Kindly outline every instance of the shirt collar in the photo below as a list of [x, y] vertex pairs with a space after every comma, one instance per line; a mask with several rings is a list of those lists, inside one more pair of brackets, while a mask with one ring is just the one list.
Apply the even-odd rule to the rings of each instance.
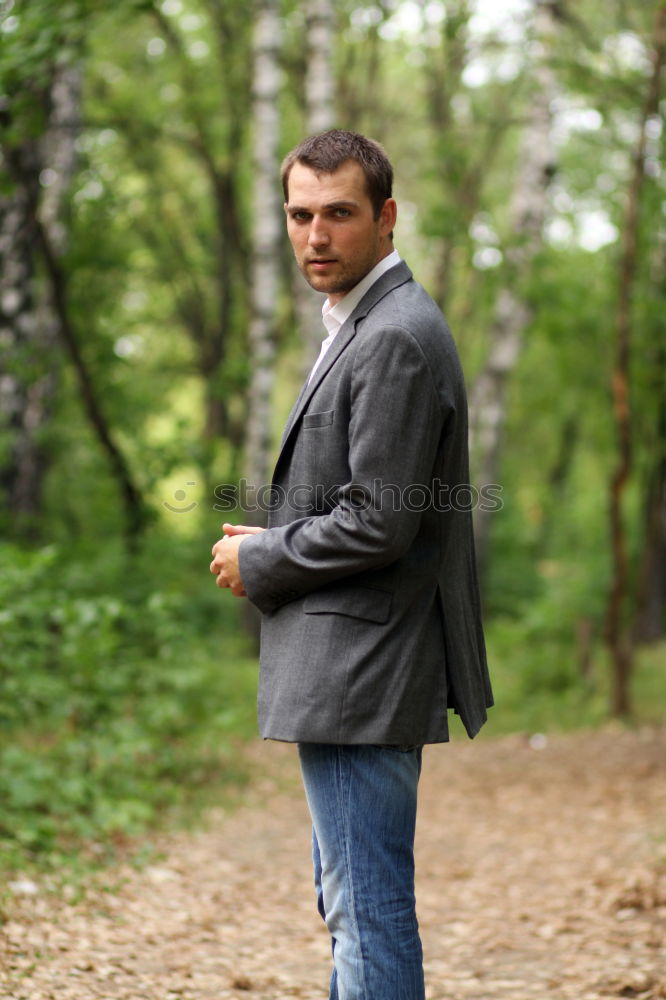
[[396, 249], [382, 259], [365, 275], [365, 277], [355, 286], [339, 301], [332, 306], [327, 297], [322, 308], [322, 320], [330, 337], [334, 336], [343, 324], [349, 317], [362, 298], [372, 285], [387, 271], [398, 264], [401, 259]]

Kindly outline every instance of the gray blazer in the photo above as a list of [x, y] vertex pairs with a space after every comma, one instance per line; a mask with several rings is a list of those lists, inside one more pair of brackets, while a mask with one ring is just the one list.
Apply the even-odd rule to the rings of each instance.
[[239, 550], [241, 576], [249, 598], [263, 612], [258, 710], [262, 737], [293, 742], [412, 744], [442, 742], [448, 739], [447, 707], [459, 712], [470, 737], [482, 726], [492, 699], [486, 663], [475, 566], [471, 511], [450, 503], [450, 488], [468, 483], [467, 410], [463, 377], [453, 340], [438, 308], [402, 262], [379, 278], [343, 325], [309, 385], [305, 385], [287, 421], [273, 477], [272, 507], [266, 532], [246, 538]]

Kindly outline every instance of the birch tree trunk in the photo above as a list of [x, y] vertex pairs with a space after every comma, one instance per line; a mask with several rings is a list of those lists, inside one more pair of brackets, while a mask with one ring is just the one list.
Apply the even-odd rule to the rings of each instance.
[[43, 134], [2, 150], [2, 167], [11, 178], [13, 190], [0, 199], [0, 426], [9, 439], [5, 459], [0, 468], [0, 486], [16, 530], [32, 531], [42, 506], [42, 489], [47, 467], [47, 455], [41, 445], [41, 433], [49, 418], [57, 382], [55, 359], [58, 321], [52, 305], [35, 275], [35, 255], [38, 250], [38, 225], [47, 235], [54, 253], [60, 255], [65, 251], [67, 230], [62, 218], [64, 202], [74, 173], [80, 101], [80, 73], [74, 66], [61, 66], [42, 96], [47, 121]]
[[[550, 42], [556, 29], [552, 6], [536, 1], [534, 26], [538, 55], [533, 77], [534, 85], [527, 123], [522, 137], [520, 159], [510, 210], [515, 241], [506, 253], [506, 283], [499, 293], [490, 334], [490, 347], [488, 357], [470, 392], [470, 427], [473, 479], [477, 487], [497, 483], [506, 410], [506, 391], [508, 380], [518, 361], [523, 347], [524, 332], [531, 318], [531, 310], [520, 294], [532, 264], [543, 243], [543, 228], [547, 211], [547, 193], [555, 168], [555, 152], [551, 132], [552, 119], [551, 108], [556, 92], [556, 79], [549, 62]], [[478, 564], [482, 576], [487, 564], [491, 512], [478, 509], [476, 513], [476, 539]]]
[[279, 119], [278, 102], [281, 76], [279, 58], [281, 25], [278, 0], [262, 0], [258, 8], [254, 34], [254, 77], [253, 100], [254, 140], [254, 212], [252, 266], [252, 303], [249, 336], [252, 372], [251, 376], [245, 456], [245, 466], [249, 491], [257, 490], [268, 482], [270, 471], [272, 419], [272, 395], [274, 382], [275, 344], [275, 319], [280, 273], [279, 267], [283, 218], [279, 185]]
[[[37, 513], [46, 463], [39, 446], [40, 431], [48, 417], [54, 389], [52, 347], [56, 334], [74, 369], [83, 409], [99, 442], [105, 452], [124, 501], [128, 546], [132, 548], [146, 520], [143, 500], [103, 412], [70, 315], [68, 277], [61, 261], [68, 231], [62, 214], [76, 162], [75, 141], [79, 127], [80, 85], [78, 68], [64, 65], [54, 69], [53, 76], [42, 93], [34, 95], [43, 105], [45, 126], [40, 135], [3, 146], [3, 166], [14, 188], [2, 217], [2, 254], [7, 260], [14, 285], [3, 289], [3, 310], [16, 318], [3, 337], [9, 347], [9, 375], [4, 379], [0, 402], [16, 432], [14, 454], [3, 476], [18, 515]], [[30, 377], [28, 389], [20, 384], [25, 370], [40, 373], [39, 378]], [[18, 238], [17, 251], [7, 242], [7, 235], [13, 231]], [[36, 281], [36, 259], [43, 265], [44, 280]], [[21, 360], [30, 359], [30, 365], [21, 369]], [[11, 121], [10, 106], [6, 114]]]
[[[311, 135], [333, 128], [335, 124], [335, 111], [334, 107], [335, 85], [332, 60], [334, 43], [334, 12], [332, 0], [314, 0], [308, 6], [306, 18], [306, 49], [308, 54], [305, 84], [305, 104], [306, 134]], [[303, 346], [303, 377], [307, 376], [319, 352], [324, 333], [321, 316], [322, 296], [309, 287], [300, 274], [295, 276], [294, 289], [297, 319]]]
[[335, 84], [332, 61], [334, 45], [334, 12], [332, 0], [314, 0], [308, 6], [306, 17], [306, 43], [308, 55], [305, 96], [308, 134], [314, 134], [334, 127], [334, 113]]
[[609, 509], [612, 561], [612, 579], [606, 614], [606, 637], [612, 661], [612, 681], [611, 710], [615, 716], [625, 717], [631, 714], [630, 686], [633, 664], [633, 647], [629, 622], [628, 604], [631, 590], [626, 527], [623, 508], [625, 491], [632, 471], [632, 418], [630, 388], [630, 372], [633, 319], [633, 295], [639, 260], [640, 199], [645, 179], [645, 171], [648, 121], [659, 113], [662, 72], [666, 58], [666, 4], [661, 3], [657, 12], [652, 60], [652, 71], [644, 104], [639, 136], [633, 159], [633, 169], [628, 192], [619, 275], [619, 294], [616, 325], [616, 350], [611, 386], [617, 441], [617, 464], [610, 483]]
[[[0, 430], [6, 442], [0, 472], [0, 486], [7, 509], [14, 521], [35, 518], [40, 508], [43, 465], [43, 458], [36, 442], [36, 434], [43, 423], [48, 400], [52, 394], [52, 376], [29, 363], [30, 346], [36, 347], [39, 334], [36, 319], [31, 227], [26, 193], [20, 188], [11, 194], [0, 198]], [[41, 343], [37, 358], [44, 354]]]

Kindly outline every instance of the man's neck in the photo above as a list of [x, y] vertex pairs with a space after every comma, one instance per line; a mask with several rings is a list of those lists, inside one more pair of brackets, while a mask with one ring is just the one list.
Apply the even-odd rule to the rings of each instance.
[[[344, 294], [334, 299], [329, 298], [325, 300], [322, 310], [324, 314], [334, 311], [342, 319], [346, 318], [367, 291], [381, 275], [383, 271], [389, 269], [400, 261], [400, 257], [396, 253], [394, 247], [390, 246], [388, 254], [383, 254], [361, 280], [354, 287]], [[379, 274], [374, 274], [381, 263], [395, 253], [396, 260], [386, 264], [383, 269], [379, 268]]]
[[354, 288], [348, 290], [347, 292], [336, 294], [333, 297], [329, 295], [326, 305], [334, 306], [343, 301], [345, 297], [353, 292], [354, 290], [367, 276], [381, 261], [391, 254], [394, 250], [393, 244], [389, 243], [386, 247], [381, 250], [373, 265], [363, 278], [362, 277]]

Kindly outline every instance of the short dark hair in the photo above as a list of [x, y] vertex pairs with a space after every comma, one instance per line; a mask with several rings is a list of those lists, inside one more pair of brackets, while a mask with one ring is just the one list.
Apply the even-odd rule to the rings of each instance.
[[300, 163], [318, 173], [333, 173], [345, 163], [351, 160], [359, 164], [365, 175], [367, 192], [371, 202], [375, 219], [379, 217], [385, 201], [392, 196], [393, 169], [385, 151], [379, 143], [360, 134], [345, 130], [333, 129], [306, 138], [285, 157], [282, 164], [281, 177], [285, 200], [288, 201], [288, 183], [291, 170], [295, 163]]

